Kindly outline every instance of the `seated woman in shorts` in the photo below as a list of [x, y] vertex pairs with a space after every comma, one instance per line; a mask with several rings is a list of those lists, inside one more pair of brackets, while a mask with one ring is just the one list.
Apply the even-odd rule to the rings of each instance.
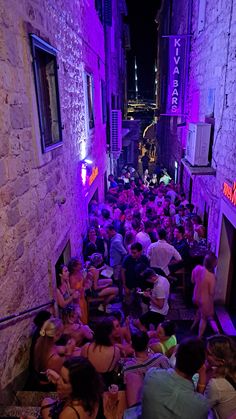
[[119, 291], [118, 288], [112, 285], [112, 279], [108, 278], [100, 279], [100, 273], [104, 268], [103, 263], [103, 259], [102, 255], [98, 253], [94, 253], [90, 258], [90, 265], [88, 265], [88, 277], [91, 281], [91, 285], [90, 290], [86, 292], [86, 295], [94, 297], [103, 297], [103, 303], [97, 309], [101, 311], [106, 311], [108, 314], [111, 310], [111, 307], [109, 303], [117, 296]]

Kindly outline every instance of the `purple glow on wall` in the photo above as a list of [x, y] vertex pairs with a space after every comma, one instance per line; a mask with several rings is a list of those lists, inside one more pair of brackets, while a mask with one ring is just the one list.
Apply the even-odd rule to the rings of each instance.
[[81, 177], [83, 186], [86, 186], [87, 180], [87, 168], [85, 163], [82, 163], [81, 172]]
[[184, 115], [185, 112], [184, 107], [184, 85], [185, 81], [186, 59], [186, 54], [187, 36], [175, 35], [177, 36], [168, 36], [169, 48], [169, 62], [168, 69], [169, 67], [168, 82], [168, 89], [166, 107], [166, 115], [173, 116], [177, 116]]

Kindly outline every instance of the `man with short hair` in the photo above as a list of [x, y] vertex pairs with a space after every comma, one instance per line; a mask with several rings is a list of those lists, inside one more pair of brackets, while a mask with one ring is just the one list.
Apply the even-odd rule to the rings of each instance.
[[113, 269], [114, 280], [119, 287], [120, 289], [120, 275], [122, 263], [124, 257], [127, 253], [127, 252], [123, 244], [123, 239], [122, 235], [116, 232], [114, 225], [110, 224], [111, 225], [108, 225], [106, 229], [107, 235], [109, 239], [109, 264]]
[[141, 244], [137, 242], [131, 245], [131, 254], [127, 255], [124, 260], [122, 266], [121, 275], [123, 287], [126, 295], [129, 295], [132, 290], [140, 286], [140, 273], [144, 271], [149, 265], [149, 261], [147, 257], [143, 253], [143, 249]]
[[172, 243], [176, 250], [178, 251], [182, 258], [183, 262], [184, 262], [188, 259], [189, 255], [189, 246], [185, 238], [184, 239], [185, 230], [183, 226], [178, 226], [174, 228], [174, 239]]
[[136, 241], [140, 243], [142, 245], [143, 249], [143, 254], [145, 255], [147, 254], [147, 250], [151, 243], [151, 240], [149, 235], [147, 231], [149, 227], [150, 223], [148, 222], [143, 223], [145, 224], [141, 224], [141, 226], [140, 230], [137, 234], [136, 237]]
[[168, 301], [169, 297], [170, 285], [168, 280], [164, 277], [159, 275], [152, 269], [149, 268], [144, 271], [142, 275], [142, 279], [150, 284], [150, 289], [152, 286], [152, 290], [143, 291], [143, 295], [149, 299], [149, 311], [143, 314], [136, 323], [136, 326], [141, 330], [149, 330], [151, 324], [155, 326], [155, 328], [162, 322], [164, 321], [165, 317], [168, 313], [169, 307]]
[[144, 381], [142, 404], [142, 418], [149, 419], [202, 419], [207, 419], [209, 406], [205, 397], [194, 390], [194, 386], [192, 380], [193, 375], [197, 373], [202, 368], [204, 368], [205, 356], [205, 350], [203, 342], [197, 338], [189, 338], [184, 340], [179, 344], [176, 355], [176, 364], [175, 369], [170, 369], [166, 370], [162, 369], [152, 368], [146, 373]]
[[151, 244], [147, 250], [147, 255], [150, 261], [151, 268], [159, 268], [163, 270], [168, 277], [170, 273], [168, 266], [172, 259], [178, 262], [182, 260], [181, 256], [177, 250], [171, 244], [167, 243], [166, 238], [167, 234], [164, 229], [159, 229], [158, 234], [159, 240], [156, 242]]

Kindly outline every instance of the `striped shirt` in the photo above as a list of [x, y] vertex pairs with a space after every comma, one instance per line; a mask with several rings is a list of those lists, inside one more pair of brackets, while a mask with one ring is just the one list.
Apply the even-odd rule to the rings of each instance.
[[126, 378], [126, 374], [131, 372], [140, 375], [144, 377], [146, 373], [149, 369], [153, 367], [161, 369], [166, 369], [170, 368], [170, 364], [168, 359], [165, 355], [158, 353], [156, 354], [150, 354], [146, 360], [144, 360], [144, 361], [134, 357], [127, 361], [124, 366], [124, 382]]

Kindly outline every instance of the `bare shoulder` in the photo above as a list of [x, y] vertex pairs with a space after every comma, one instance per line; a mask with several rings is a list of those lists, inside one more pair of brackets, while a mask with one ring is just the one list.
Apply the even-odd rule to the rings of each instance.
[[69, 406], [65, 407], [59, 416], [59, 419], [78, 419], [79, 415], [79, 414], [77, 415], [75, 410]]

